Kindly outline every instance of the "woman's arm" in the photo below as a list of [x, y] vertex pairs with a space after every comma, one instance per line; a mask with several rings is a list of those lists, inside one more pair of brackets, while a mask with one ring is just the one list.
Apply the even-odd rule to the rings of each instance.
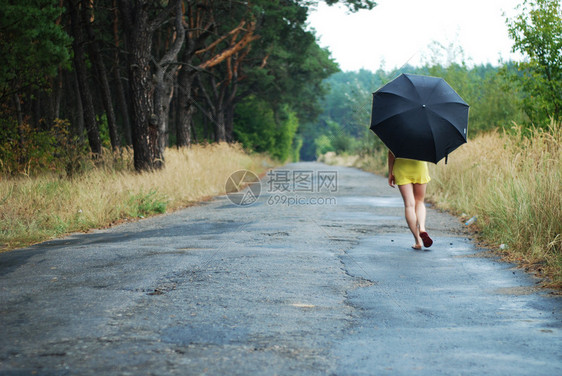
[[388, 182], [390, 186], [394, 188], [395, 186], [395, 178], [393, 172], [393, 168], [395, 160], [395, 157], [391, 151], [389, 149], [388, 154], [388, 172], [389, 170], [388, 177]]

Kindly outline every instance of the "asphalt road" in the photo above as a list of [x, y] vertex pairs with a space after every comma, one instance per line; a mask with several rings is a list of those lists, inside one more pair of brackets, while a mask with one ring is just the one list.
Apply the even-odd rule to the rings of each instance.
[[562, 299], [536, 287], [536, 281], [511, 265], [499, 262], [474, 247], [458, 219], [432, 209], [428, 210], [428, 230], [436, 242], [428, 251], [412, 251], [413, 240], [408, 232], [398, 191], [387, 186], [386, 179], [357, 170], [302, 162], [280, 168], [261, 181], [258, 200], [251, 205], [238, 205], [225, 195], [181, 211], [86, 234], [78, 234], [0, 255], [0, 375], [545, 375], [562, 375]]

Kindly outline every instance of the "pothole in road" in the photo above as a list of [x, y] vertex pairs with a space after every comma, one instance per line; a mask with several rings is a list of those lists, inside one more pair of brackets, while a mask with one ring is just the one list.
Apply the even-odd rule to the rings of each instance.
[[279, 231], [281, 232], [263, 233], [260, 234], [262, 235], [272, 237], [282, 237], [289, 236], [289, 233], [284, 231]]
[[174, 283], [164, 283], [166, 284], [162, 284], [154, 289], [154, 290], [147, 293], [147, 295], [161, 295], [165, 294], [165, 293], [176, 289], [176, 284]]

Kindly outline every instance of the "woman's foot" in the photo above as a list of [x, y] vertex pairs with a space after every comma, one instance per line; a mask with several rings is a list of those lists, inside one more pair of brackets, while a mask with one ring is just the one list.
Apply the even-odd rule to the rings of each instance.
[[414, 244], [411, 248], [415, 250], [421, 250], [422, 248], [422, 246], [417, 244], [415, 246]]
[[420, 236], [423, 242], [424, 247], [428, 248], [433, 244], [433, 240], [429, 237], [428, 233], [424, 231], [425, 232], [420, 232]]

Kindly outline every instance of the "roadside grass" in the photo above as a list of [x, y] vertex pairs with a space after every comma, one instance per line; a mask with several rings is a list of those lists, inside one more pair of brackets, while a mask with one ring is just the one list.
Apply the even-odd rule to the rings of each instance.
[[[195, 145], [189, 148], [180, 149], [170, 148], [165, 152], [166, 163], [163, 169], [151, 172], [137, 173], [128, 168], [117, 170], [111, 167], [111, 160], [103, 164], [107, 167], [97, 167], [70, 179], [52, 175], [35, 177], [1, 178], [0, 183], [0, 251], [21, 247], [74, 232], [104, 227], [123, 220], [142, 217], [174, 210], [214, 196], [223, 194], [226, 181], [230, 174], [241, 169], [247, 169], [259, 174], [273, 166], [274, 162], [264, 155], [246, 153], [239, 145], [223, 144]], [[130, 152], [123, 157], [130, 167], [132, 156]]]
[[[493, 132], [479, 135], [457, 150], [450, 156], [448, 164], [429, 165], [432, 180], [428, 186], [428, 199], [441, 209], [449, 211], [464, 219], [477, 216], [475, 227], [484, 243], [491, 248], [498, 250], [506, 260], [518, 263], [544, 278], [546, 286], [562, 288], [562, 128], [560, 123], [552, 122], [549, 130], [534, 129], [530, 130], [517, 126], [507, 132]], [[380, 174], [386, 174], [386, 150], [378, 155], [362, 158], [355, 166]]]

